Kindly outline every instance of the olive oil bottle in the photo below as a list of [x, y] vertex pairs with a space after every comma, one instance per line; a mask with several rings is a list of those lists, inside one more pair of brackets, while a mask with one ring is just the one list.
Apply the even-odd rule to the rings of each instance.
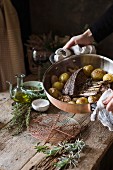
[[13, 90], [12, 88], [11, 97], [15, 102], [22, 103], [30, 103], [31, 101], [31, 99], [29, 95], [26, 91], [23, 86], [23, 78], [26, 76], [23, 74], [18, 75], [14, 76], [17, 78], [17, 85]]

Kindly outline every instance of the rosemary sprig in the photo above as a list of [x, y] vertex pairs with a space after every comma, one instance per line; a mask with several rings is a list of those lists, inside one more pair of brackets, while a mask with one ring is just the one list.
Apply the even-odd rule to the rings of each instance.
[[[52, 161], [50, 161], [50, 163], [49, 167], [54, 167], [55, 170], [55, 167], [59, 169], [61, 169], [65, 168], [69, 166], [72, 168], [76, 166], [77, 166], [78, 163], [81, 155], [80, 154], [85, 146], [85, 142], [82, 140], [77, 139], [76, 141], [72, 143], [66, 142], [58, 143], [58, 146], [54, 146], [52, 149], [44, 146], [36, 146], [35, 149], [37, 149], [37, 152], [42, 152], [47, 155], [46, 156], [47, 158], [50, 157], [50, 160], [53, 158], [53, 160], [55, 159], [55, 157], [57, 161], [54, 164], [54, 161]], [[52, 162], [52, 164], [51, 163]]]

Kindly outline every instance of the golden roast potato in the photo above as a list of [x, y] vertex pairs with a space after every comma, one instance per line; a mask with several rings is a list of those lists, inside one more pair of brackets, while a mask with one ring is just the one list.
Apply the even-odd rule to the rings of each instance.
[[95, 68], [91, 65], [87, 65], [83, 67], [84, 74], [89, 77], [90, 75], [91, 77], [91, 73], [94, 69]]
[[88, 103], [95, 103], [99, 98], [99, 96], [89, 96], [88, 99]]
[[99, 81], [103, 79], [103, 77], [106, 73], [103, 69], [99, 68], [95, 69], [94, 69], [91, 74], [92, 79], [96, 81]]
[[65, 82], [69, 79], [70, 75], [67, 73], [62, 73], [59, 77], [59, 81], [63, 83], [67, 83]]
[[52, 86], [54, 88], [55, 88], [60, 91], [63, 89], [64, 84], [61, 82], [57, 82], [59, 81], [55, 82], [54, 82]]
[[71, 100], [72, 101], [67, 102], [70, 104], [76, 104], [76, 102]]
[[103, 81], [109, 81], [109, 83], [112, 83], [113, 81], [113, 74], [107, 73], [109, 74], [105, 74], [103, 77]]
[[81, 97], [76, 100], [76, 104], [88, 104], [88, 99], [85, 97]]
[[60, 91], [59, 91], [55, 88], [49, 88], [49, 93], [52, 97], [57, 98], [61, 95]]

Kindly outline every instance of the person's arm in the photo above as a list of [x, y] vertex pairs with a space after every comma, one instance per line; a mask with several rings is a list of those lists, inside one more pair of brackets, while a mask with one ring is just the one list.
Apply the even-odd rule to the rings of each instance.
[[87, 30], [83, 33], [79, 35], [75, 36], [74, 36], [67, 42], [63, 48], [65, 49], [70, 48], [73, 46], [78, 44], [82, 46], [89, 45], [94, 43], [94, 39], [91, 31], [90, 30], [89, 28], [88, 30]]
[[85, 46], [86, 45], [92, 45], [95, 43], [93, 42], [99, 43], [101, 41], [113, 32], [113, 5], [96, 21], [96, 22], [90, 25], [88, 30], [81, 34], [76, 36], [73, 36], [66, 44], [63, 48], [66, 49], [66, 48], [70, 48], [74, 45], [78, 44], [79, 45]]
[[94, 38], [97, 43], [98, 43], [104, 39], [113, 32], [113, 5], [111, 6], [110, 6], [106, 12], [95, 22], [89, 27], [90, 31], [91, 31]]

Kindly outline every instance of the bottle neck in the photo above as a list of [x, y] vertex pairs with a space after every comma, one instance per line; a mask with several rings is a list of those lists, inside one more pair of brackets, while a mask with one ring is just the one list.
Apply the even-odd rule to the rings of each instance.
[[17, 77], [17, 88], [20, 88], [22, 86], [21, 79], [20, 77]]
[[17, 88], [21, 88], [23, 85], [23, 78], [26, 76], [22, 74], [20, 75], [16, 75], [17, 79]]

